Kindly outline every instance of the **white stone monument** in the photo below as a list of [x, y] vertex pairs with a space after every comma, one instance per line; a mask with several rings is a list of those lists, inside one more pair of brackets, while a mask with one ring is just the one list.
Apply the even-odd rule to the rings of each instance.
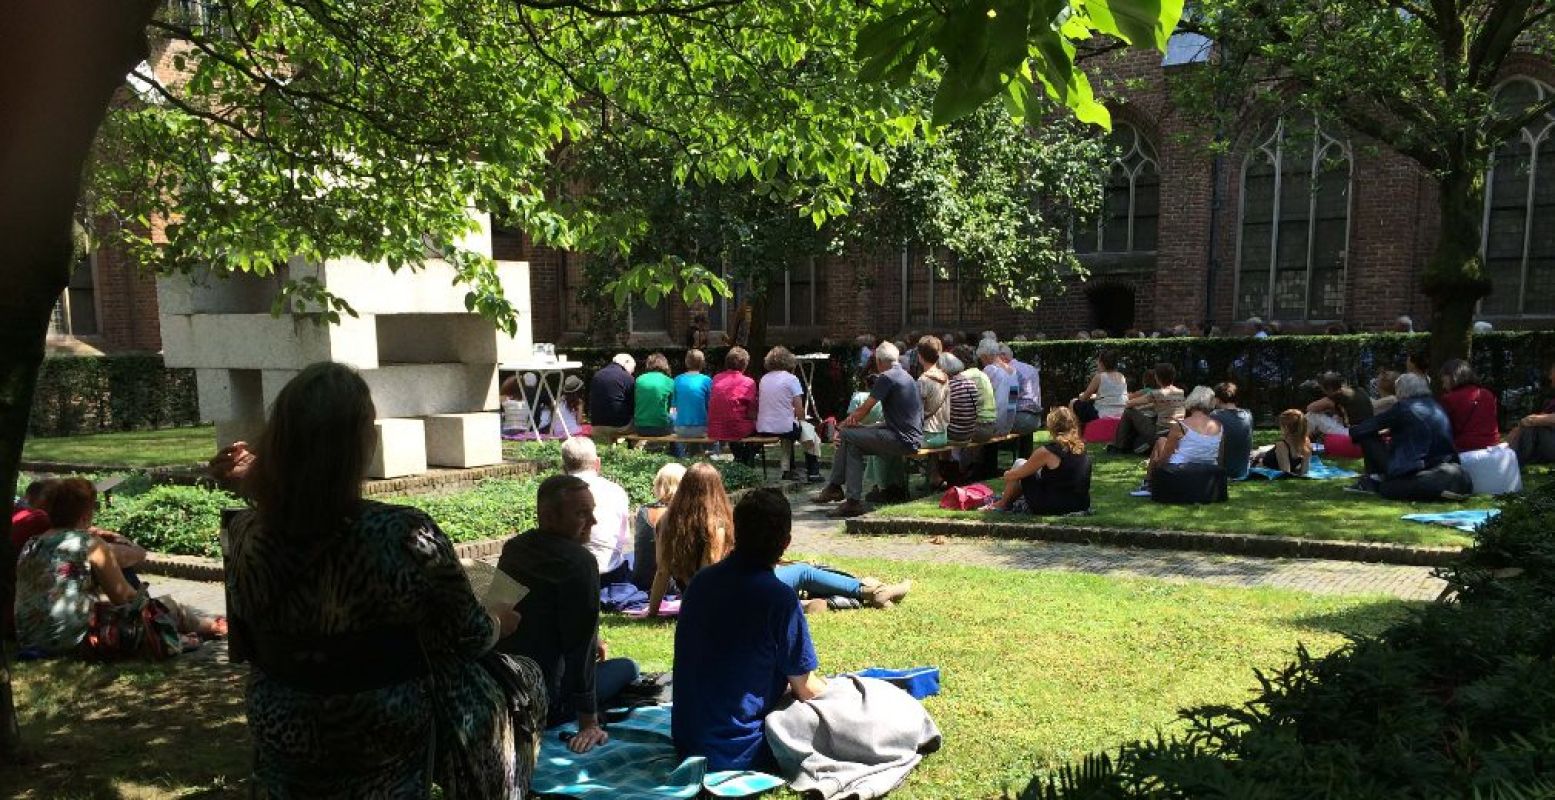
[[[511, 337], [465, 307], [466, 287], [454, 283], [455, 269], [443, 260], [429, 260], [421, 269], [392, 271], [385, 265], [341, 258], [316, 265], [294, 257], [285, 269], [292, 279], [313, 278], [359, 313], [355, 318], [344, 315], [338, 325], [319, 324], [304, 318], [270, 313], [282, 279], [197, 273], [157, 279], [160, 320], [166, 366], [196, 369], [201, 417], [216, 423], [217, 445], [257, 436], [269, 407], [285, 383], [312, 362], [331, 360], [355, 366], [370, 386], [377, 411], [378, 446], [368, 476], [386, 478], [424, 473], [429, 465], [468, 468], [502, 462], [497, 364], [529, 358], [532, 348], [528, 263], [497, 261], [502, 289], [518, 315], [516, 333]], [[480, 228], [459, 245], [490, 257], [489, 218], [479, 213]]]

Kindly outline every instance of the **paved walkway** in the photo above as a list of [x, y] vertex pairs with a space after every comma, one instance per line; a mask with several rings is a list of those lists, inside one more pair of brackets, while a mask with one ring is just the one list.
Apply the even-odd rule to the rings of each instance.
[[[793, 552], [816, 556], [864, 557], [908, 561], [969, 564], [1013, 569], [1066, 571], [1129, 577], [1142, 577], [1242, 587], [1274, 587], [1331, 595], [1389, 595], [1411, 600], [1432, 600], [1440, 593], [1445, 583], [1430, 576], [1430, 568], [1309, 559], [1269, 559], [1180, 551], [1120, 548], [1002, 539], [912, 536], [867, 536], [846, 534], [839, 523], [824, 517], [824, 510], [796, 496]], [[210, 613], [224, 613], [225, 605], [222, 585], [147, 575], [154, 595], [169, 594], [188, 606]]]
[[1412, 600], [1433, 600], [1440, 594], [1445, 582], [1430, 576], [1430, 568], [1311, 559], [1271, 559], [1196, 552], [1107, 547], [992, 538], [855, 535], [844, 533], [840, 524], [825, 517], [823, 509], [796, 497], [794, 541], [790, 549], [797, 553], [980, 565], [1016, 569], [1069, 571], [1106, 575], [1200, 582], [1241, 587], [1278, 587], [1320, 594], [1353, 595], [1384, 594]]

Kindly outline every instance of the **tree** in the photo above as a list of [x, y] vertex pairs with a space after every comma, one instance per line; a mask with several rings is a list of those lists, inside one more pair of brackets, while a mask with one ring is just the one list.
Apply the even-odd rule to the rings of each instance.
[[[472, 306], [500, 322], [509, 319], [490, 264], [452, 247], [467, 228], [465, 205], [476, 204], [521, 224], [543, 240], [561, 244], [603, 242], [615, 233], [605, 221], [570, 216], [565, 198], [541, 191], [558, 147], [626, 119], [638, 124], [645, 140], [673, 151], [677, 180], [701, 173], [723, 181], [763, 175], [774, 161], [792, 170], [799, 207], [817, 223], [844, 210], [856, 184], [879, 171], [880, 149], [913, 136], [884, 84], [853, 80], [839, 86], [772, 81], [770, 64], [798, 65], [815, 42], [859, 32], [865, 77], [904, 80], [946, 67], [935, 120], [948, 122], [1001, 92], [1017, 111], [1036, 86], [1093, 120], [1099, 107], [1072, 62], [1073, 42], [1100, 28], [1134, 31], [1138, 42], [1161, 45], [1178, 14], [1152, 0], [1073, 0], [1069, 3], [972, 3], [877, 10], [845, 2], [749, 2], [733, 0], [430, 0], [378, 4], [315, 0], [176, 2], [153, 0], [15, 0], [7, 6], [8, 42], [1, 55], [5, 123], [0, 160], [0, 276], [7, 290], [0, 304], [0, 483], [14, 485], [51, 308], [66, 284], [72, 218], [107, 213], [121, 222], [112, 233], [149, 269], [167, 271], [200, 267], [265, 273], [297, 253], [317, 261], [348, 254], [413, 269], [434, 249], [458, 265]], [[352, 311], [313, 284], [288, 284], [288, 309], [329, 319]], [[0, 677], [0, 751], [9, 756], [17, 744], [7, 669]], [[0, 543], [0, 603], [14, 592], [14, 561]], [[142, 62], [165, 55], [180, 74], [165, 83]], [[113, 107], [81, 206], [83, 168]], [[111, 102], [131, 71], [139, 98]], [[9, 516], [0, 516], [0, 541], [7, 540]], [[768, 104], [774, 92], [799, 104]]]
[[1555, 107], [1549, 99], [1510, 107], [1496, 103], [1495, 91], [1511, 58], [1520, 51], [1549, 56], [1548, 20], [1555, 5], [1527, 0], [1344, 0], [1208, 0], [1183, 27], [1209, 35], [1220, 52], [1198, 81], [1187, 81], [1187, 99], [1210, 111], [1211, 98], [1239, 97], [1245, 100], [1217, 110], [1232, 115], [1298, 109], [1342, 124], [1408, 157], [1428, 172], [1437, 185], [1440, 235], [1424, 271], [1424, 288], [1432, 303], [1431, 358], [1434, 363], [1468, 355], [1472, 319], [1478, 302], [1494, 290], [1481, 255], [1481, 222], [1484, 212], [1486, 171], [1497, 146]]

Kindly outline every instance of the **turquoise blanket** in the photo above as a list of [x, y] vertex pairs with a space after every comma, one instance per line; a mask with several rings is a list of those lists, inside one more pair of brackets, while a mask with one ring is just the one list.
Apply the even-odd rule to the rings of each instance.
[[626, 720], [608, 725], [609, 742], [583, 755], [574, 755], [560, 739], [562, 732], [576, 732], [575, 723], [548, 730], [543, 737], [532, 786], [537, 796], [596, 797], [618, 800], [661, 800], [665, 798], [697, 798], [703, 790], [715, 797], [748, 797], [784, 785], [782, 778], [758, 772], [709, 772], [702, 757], [679, 759], [673, 746], [670, 723], [671, 708], [667, 705], [636, 709]]
[[1469, 533], [1474, 533], [1478, 527], [1499, 514], [1499, 509], [1472, 509], [1448, 512], [1402, 515], [1402, 519], [1414, 522], [1447, 526]]
[[1354, 478], [1358, 476], [1356, 472], [1325, 463], [1314, 453], [1310, 458], [1310, 463], [1308, 471], [1305, 475], [1297, 476], [1288, 476], [1278, 470], [1262, 467], [1253, 467], [1249, 469], [1249, 477], [1259, 477], [1272, 480], [1283, 477], [1300, 477], [1317, 480], [1324, 480]]

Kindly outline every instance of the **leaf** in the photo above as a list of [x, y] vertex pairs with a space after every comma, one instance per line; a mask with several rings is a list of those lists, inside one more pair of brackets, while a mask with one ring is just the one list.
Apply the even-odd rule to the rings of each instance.
[[1132, 44], [1141, 46], [1148, 45], [1164, 52], [1171, 34], [1175, 29], [1183, 13], [1184, 0], [1084, 0], [1084, 9], [1093, 26], [1101, 33], [1114, 35]]

